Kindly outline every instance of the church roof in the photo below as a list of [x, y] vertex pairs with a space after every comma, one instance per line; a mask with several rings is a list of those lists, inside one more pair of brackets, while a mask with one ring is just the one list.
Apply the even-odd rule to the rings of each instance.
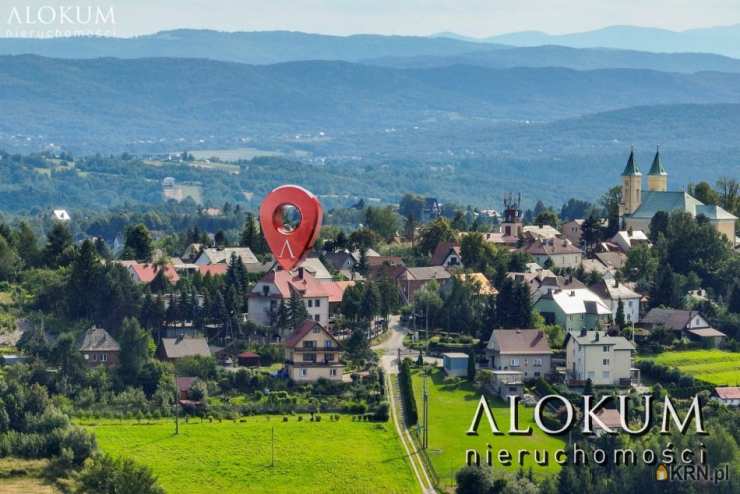
[[639, 168], [636, 163], [634, 155], [634, 150], [632, 149], [629, 156], [627, 164], [621, 176], [632, 176], [641, 175]]
[[701, 214], [711, 220], [734, 220], [736, 217], [719, 206], [713, 205], [705, 205], [697, 199], [685, 192], [681, 191], [643, 191], [641, 197], [641, 205], [629, 217], [637, 219], [651, 219], [659, 211], [670, 213], [676, 210], [686, 212], [694, 216]]
[[661, 175], [667, 175], [666, 171], [663, 167], [661, 161], [660, 154], [660, 150], [658, 149], [653, 160], [651, 168], [648, 174], [652, 176]]

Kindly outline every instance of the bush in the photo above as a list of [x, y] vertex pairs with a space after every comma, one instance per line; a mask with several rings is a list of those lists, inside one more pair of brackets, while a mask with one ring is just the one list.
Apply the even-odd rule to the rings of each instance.
[[401, 364], [398, 378], [401, 397], [403, 404], [405, 422], [409, 427], [418, 423], [418, 415], [416, 403], [413, 391], [410, 359], [404, 359]]
[[379, 421], [386, 422], [389, 418], [389, 402], [384, 401], [379, 403], [374, 412], [373, 417], [374, 421]]
[[107, 455], [99, 455], [86, 462], [77, 480], [74, 491], [77, 494], [116, 494], [126, 492], [141, 494], [164, 494], [164, 490], [157, 485], [155, 478], [147, 467], [135, 463], [131, 460], [122, 458], [115, 459]]

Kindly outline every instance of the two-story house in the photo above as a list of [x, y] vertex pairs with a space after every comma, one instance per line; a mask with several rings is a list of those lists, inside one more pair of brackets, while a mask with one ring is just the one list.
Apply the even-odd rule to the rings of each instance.
[[539, 298], [533, 306], [545, 319], [547, 324], [556, 324], [568, 331], [579, 331], [583, 329], [594, 329], [603, 328], [607, 326], [612, 315], [612, 311], [597, 295], [587, 288], [576, 288], [565, 290], [558, 289], [551, 290]]
[[608, 336], [606, 332], [600, 331], [588, 331], [584, 329], [580, 331], [570, 331], [565, 338], [567, 375], [570, 380], [584, 382], [590, 379], [594, 385], [620, 385], [629, 384], [631, 377], [632, 353], [635, 349], [632, 343], [622, 336]]
[[317, 280], [307, 269], [300, 268], [290, 271], [280, 270], [267, 272], [256, 284], [248, 296], [248, 320], [258, 324], [268, 326], [273, 323], [273, 315], [277, 313], [281, 302], [288, 303], [293, 293], [297, 293], [303, 301], [311, 319], [323, 325], [327, 325], [329, 320], [329, 312], [330, 292], [327, 288], [327, 283], [334, 283], [330, 281], [324, 282]]
[[531, 255], [540, 266], [548, 267], [548, 260], [554, 268], [576, 268], [581, 264], [583, 252], [567, 239], [555, 238], [549, 239], [538, 239], [521, 248], [520, 251]]
[[119, 365], [120, 346], [116, 340], [104, 329], [93, 326], [84, 333], [79, 346], [79, 350], [82, 354], [86, 364], [90, 367], [104, 366], [109, 368]]
[[611, 279], [603, 279], [599, 282], [591, 286], [591, 290], [595, 293], [609, 306], [612, 313], [612, 317], [616, 318], [620, 299], [622, 303], [625, 319], [628, 324], [635, 324], [639, 321], [640, 311], [640, 303], [641, 295], [637, 293], [623, 283], [619, 282], [615, 277]]
[[340, 343], [324, 326], [314, 320], [306, 320], [291, 334], [287, 338], [284, 344], [286, 369], [291, 380], [298, 382], [311, 382], [322, 378], [335, 381], [341, 381], [344, 367], [341, 362], [342, 350]]
[[431, 260], [431, 266], [442, 266], [448, 268], [463, 268], [462, 261], [461, 250], [460, 246], [452, 242], [440, 242], [436, 247]]
[[500, 371], [521, 371], [523, 379], [531, 379], [541, 377], [551, 373], [552, 369], [551, 358], [552, 352], [546, 336], [542, 330], [534, 329], [501, 329], [493, 331], [486, 349], [486, 355], [492, 369]]

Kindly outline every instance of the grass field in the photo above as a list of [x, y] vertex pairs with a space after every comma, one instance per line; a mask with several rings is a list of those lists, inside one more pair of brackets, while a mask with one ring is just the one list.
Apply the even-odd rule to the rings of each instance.
[[[415, 493], [420, 492], [391, 422], [383, 424], [352, 422], [350, 416], [342, 416], [339, 422], [330, 422], [326, 415], [321, 422], [309, 422], [307, 416], [302, 423], [293, 415], [287, 423], [275, 415], [269, 419], [262, 417], [248, 417], [246, 422], [202, 423], [198, 420], [185, 424], [181, 421], [180, 436], [173, 435], [175, 425], [171, 420], [139, 425], [135, 422], [104, 422], [97, 425], [81, 424], [95, 432], [100, 448], [110, 454], [127, 456], [150, 467], [167, 493], [180, 494], [293, 493], [322, 493], [329, 492], [355, 494], [376, 493]], [[271, 466], [271, 430], [275, 430], [275, 467]]]
[[729, 385], [734, 386], [740, 384], [740, 353], [735, 353], [718, 350], [695, 350], [691, 351], [666, 352], [654, 357], [649, 358], [656, 363], [676, 368], [683, 372], [703, 381], [717, 385]]
[[48, 464], [48, 460], [25, 460], [13, 458], [2, 458], [0, 461], [0, 493], [5, 494], [57, 494], [60, 492], [45, 480], [43, 473]]
[[[467, 382], [455, 387], [444, 384], [444, 372], [438, 368], [427, 381], [430, 396], [429, 407], [429, 456], [442, 486], [453, 485], [455, 472], [465, 464], [465, 450], [470, 449], [477, 449], [483, 462], [485, 457], [487, 444], [491, 443], [495, 456], [497, 449], [506, 449], [516, 456], [518, 449], [550, 451], [549, 465], [545, 466], [536, 465], [531, 457], [524, 457], [523, 464], [525, 471], [531, 466], [534, 475], [539, 478], [556, 472], [559, 468], [552, 458], [552, 451], [564, 447], [565, 443], [561, 438], [546, 435], [538, 429], [533, 420], [533, 409], [522, 406], [519, 413], [520, 429], [532, 425], [533, 435], [509, 435], [493, 436], [484, 417], [480, 423], [478, 436], [469, 436], [465, 433], [470, 425], [480, 397], [479, 393]], [[510, 417], [508, 403], [498, 400], [488, 400], [499, 428], [504, 432], [508, 429]], [[422, 377], [420, 373], [415, 373], [413, 381], [420, 421], [422, 414]], [[519, 465], [515, 459], [509, 468], [518, 469]], [[494, 460], [494, 468], [501, 468], [499, 463]]]

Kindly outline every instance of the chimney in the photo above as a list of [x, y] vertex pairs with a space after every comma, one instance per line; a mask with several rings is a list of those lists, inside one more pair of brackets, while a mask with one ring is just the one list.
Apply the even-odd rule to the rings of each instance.
[[575, 295], [575, 290], [571, 290], [570, 295], [572, 297], [576, 296]]
[[184, 334], [178, 334], [176, 338], [176, 342], [179, 343], [184, 339]]
[[584, 328], [582, 328], [580, 332], [580, 336], [583, 337], [585, 337], [587, 333], [587, 330]]
[[303, 267], [299, 267], [298, 270], [298, 278], [300, 279], [304, 279], [304, 269]]
[[595, 332], [594, 341], [598, 342], [599, 340], [600, 335], [598, 330], [596, 331]]

